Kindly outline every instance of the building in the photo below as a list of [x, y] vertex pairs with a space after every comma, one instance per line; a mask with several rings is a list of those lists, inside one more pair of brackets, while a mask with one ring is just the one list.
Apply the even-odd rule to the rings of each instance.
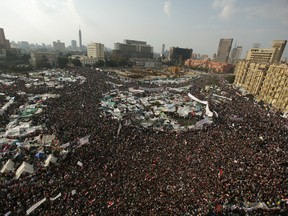
[[225, 39], [221, 38], [219, 44], [218, 49], [215, 61], [227, 63], [229, 58], [230, 51], [232, 46], [233, 40], [232, 38]]
[[209, 61], [208, 59], [200, 60], [189, 59], [185, 61], [185, 65], [192, 68], [196, 70], [199, 69], [206, 69], [204, 70], [220, 73], [228, 73], [232, 70], [233, 66], [232, 64], [225, 63], [221, 62]]
[[185, 62], [186, 60], [191, 58], [192, 56], [193, 51], [192, 49], [184, 48], [175, 47], [171, 47], [169, 51], [169, 59], [172, 60], [178, 61], [181, 62]]
[[87, 57], [91, 58], [95, 58], [97, 60], [102, 60], [106, 59], [104, 57], [104, 44], [98, 43], [92, 43], [87, 45]]
[[76, 51], [77, 49], [77, 44], [76, 40], [71, 40], [71, 50]]
[[246, 57], [246, 60], [250, 60], [252, 61], [266, 63], [273, 63], [274, 56], [275, 50], [275, 48], [253, 48], [249, 50]]
[[232, 49], [230, 59], [231, 59], [230, 63], [234, 63], [238, 60], [242, 58], [241, 57], [243, 47], [242, 46], [239, 46], [235, 47]]
[[33, 67], [35, 68], [50, 67], [57, 66], [58, 64], [57, 57], [56, 53], [52, 52], [42, 52], [34, 51], [30, 53], [31, 59], [30, 57], [30, 62]]
[[56, 52], [65, 52], [66, 51], [65, 48], [65, 43], [64, 42], [60, 42], [60, 40], [57, 40], [57, 42], [53, 42], [53, 47]]
[[277, 63], [271, 64], [267, 62], [258, 62], [246, 60], [242, 60], [237, 63], [235, 70], [235, 79], [234, 84], [239, 87], [243, 88], [249, 93], [254, 95], [258, 101], [262, 101], [282, 111], [288, 111], [288, 99], [287, 95], [288, 81], [288, 64], [281, 64]]
[[288, 40], [274, 40], [272, 43], [272, 48], [276, 49], [275, 50], [274, 55], [272, 61], [273, 62], [280, 62], [281, 60], [282, 55], [286, 45], [287, 41]]
[[259, 100], [261, 100], [266, 103], [278, 108], [284, 111], [288, 111], [288, 65], [286, 64], [271, 64], [266, 72], [265, 81], [264, 81], [258, 96], [257, 96]]
[[272, 48], [253, 48], [248, 51], [246, 58], [246, 60], [249, 60], [257, 62], [268, 63], [273, 63], [280, 62], [284, 50], [287, 42], [286, 40], [274, 40], [272, 44]]
[[88, 57], [84, 56], [80, 58], [80, 63], [81, 61], [82, 65], [87, 66], [87, 65], [92, 66], [98, 62], [99, 60], [98, 58]]
[[164, 57], [165, 53], [165, 44], [162, 44], [162, 49], [161, 56]]
[[11, 48], [9, 40], [8, 41], [5, 37], [4, 29], [2, 28], [0, 28], [0, 58], [6, 58], [7, 50], [10, 50]]
[[124, 43], [115, 43], [114, 46], [113, 54], [119, 55], [123, 57], [130, 58], [147, 58], [152, 59], [153, 57], [153, 47], [149, 45], [145, 42], [144, 41], [128, 40], [124, 40]]
[[82, 36], [81, 29], [79, 29], [79, 48], [81, 52], [82, 50]]

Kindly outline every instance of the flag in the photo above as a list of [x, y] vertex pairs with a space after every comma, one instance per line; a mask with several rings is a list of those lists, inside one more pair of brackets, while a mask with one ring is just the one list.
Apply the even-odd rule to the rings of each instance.
[[218, 174], [218, 178], [220, 179], [222, 177], [223, 173], [223, 169], [221, 167]]

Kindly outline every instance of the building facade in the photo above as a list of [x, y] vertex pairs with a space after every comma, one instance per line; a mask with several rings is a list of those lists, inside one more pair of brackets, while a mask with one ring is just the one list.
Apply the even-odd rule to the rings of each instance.
[[278, 64], [280, 63], [271, 64], [263, 62], [259, 62], [244, 60], [237, 63], [235, 70], [235, 79], [234, 83], [236, 86], [244, 88], [247, 92], [254, 95], [258, 101], [262, 100], [262, 101], [275, 107], [283, 111], [288, 111], [288, 64]]
[[234, 63], [238, 60], [242, 58], [241, 57], [243, 47], [241, 46], [236, 46], [238, 47], [234, 47], [231, 52], [231, 57], [230, 55], [231, 62], [229, 63]]
[[124, 40], [124, 43], [115, 43], [113, 53], [117, 55], [128, 58], [145, 58], [152, 59], [153, 57], [153, 47], [149, 45], [147, 45], [147, 43], [143, 41], [129, 40]]
[[0, 58], [6, 58], [7, 50], [10, 50], [11, 48], [9, 40], [8, 41], [5, 37], [4, 29], [2, 28], [0, 28]]
[[211, 70], [211, 71], [219, 73], [226, 73], [230, 72], [233, 67], [233, 65], [231, 64], [220, 62], [210, 61], [207, 59], [203, 60], [199, 60], [189, 59], [185, 61], [185, 65], [189, 67], [195, 68], [195, 69], [199, 68], [206, 69], [209, 71]]
[[66, 51], [65, 47], [65, 43], [64, 42], [60, 42], [60, 40], [57, 40], [57, 42], [53, 42], [53, 47], [56, 52], [65, 52]]
[[98, 43], [91, 43], [87, 45], [87, 57], [92, 58], [94, 58], [98, 60], [104, 60], [104, 44]]
[[248, 51], [246, 58], [246, 60], [251, 60], [256, 62], [269, 63], [273, 64], [281, 61], [281, 58], [287, 42], [286, 40], [274, 40], [272, 43], [272, 48], [253, 48]]
[[229, 56], [231, 49], [233, 41], [233, 39], [231, 38], [225, 39], [221, 38], [223, 39], [220, 39], [217, 53], [216, 58], [215, 60], [219, 62], [222, 62], [227, 63], [229, 58]]
[[280, 62], [281, 60], [282, 55], [286, 45], [287, 41], [288, 40], [274, 40], [272, 43], [272, 48], [276, 49], [275, 50], [274, 55], [272, 62]]
[[169, 59], [171, 60], [175, 60], [181, 62], [185, 62], [186, 60], [191, 58], [192, 56], [193, 50], [191, 49], [175, 47], [171, 47], [169, 53]]
[[34, 51], [30, 53], [30, 61], [31, 65], [35, 68], [40, 68], [48, 66], [50, 67], [53, 66], [57, 66], [58, 64], [57, 57], [56, 53], [50, 52], [40, 52]]
[[259, 48], [253, 48], [249, 50], [246, 57], [246, 60], [249, 60], [257, 62], [268, 63], [273, 63], [274, 56], [275, 50], [274, 48], [267, 48], [263, 49]]
[[77, 49], [77, 44], [76, 40], [71, 40], [71, 49], [74, 51], [78, 50]]

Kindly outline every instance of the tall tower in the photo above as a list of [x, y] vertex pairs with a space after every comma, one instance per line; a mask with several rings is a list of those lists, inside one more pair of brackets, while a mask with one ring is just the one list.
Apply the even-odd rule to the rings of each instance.
[[164, 56], [165, 52], [165, 44], [162, 44], [162, 54], [161, 52], [162, 58]]
[[82, 39], [81, 30], [79, 27], [79, 46], [81, 52], [82, 50]]
[[282, 55], [286, 45], [287, 41], [288, 40], [274, 40], [272, 43], [272, 48], [276, 49], [275, 50], [274, 56], [272, 62], [280, 62], [281, 60]]
[[231, 38], [225, 39], [221, 38], [219, 43], [218, 50], [217, 54], [216, 61], [220, 62], [224, 62], [227, 63], [229, 56], [233, 41], [233, 39]]

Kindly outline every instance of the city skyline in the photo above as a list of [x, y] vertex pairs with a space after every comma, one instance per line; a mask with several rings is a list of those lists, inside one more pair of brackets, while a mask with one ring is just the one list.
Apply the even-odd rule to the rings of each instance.
[[[193, 53], [208, 54], [211, 58], [217, 51], [219, 38], [233, 38], [239, 46], [243, 46], [242, 59], [254, 43], [260, 43], [262, 48], [271, 48], [273, 40], [288, 40], [288, 23], [287, 19], [288, 9], [288, 2], [284, 0], [256, 0], [252, 1], [242, 0], [209, 0], [205, 1], [187, 0], [178, 1], [174, 0], [152, 0], [140, 1], [125, 0], [119, 1], [113, 0], [103, 1], [57, 0], [15, 0], [0, 2], [1, 13], [5, 19], [0, 19], [0, 27], [4, 28], [6, 38], [12, 41], [28, 41], [29, 43], [50, 44], [57, 40], [64, 41], [66, 46], [70, 45], [71, 40], [78, 40], [79, 25], [81, 26], [82, 36], [82, 44], [86, 46], [92, 42], [101, 43], [114, 50], [114, 43], [121, 42], [126, 39], [145, 41], [154, 47], [154, 52], [161, 53], [163, 43], [166, 48], [177, 47], [193, 49]], [[285, 48], [282, 58], [288, 57], [288, 49]]]

